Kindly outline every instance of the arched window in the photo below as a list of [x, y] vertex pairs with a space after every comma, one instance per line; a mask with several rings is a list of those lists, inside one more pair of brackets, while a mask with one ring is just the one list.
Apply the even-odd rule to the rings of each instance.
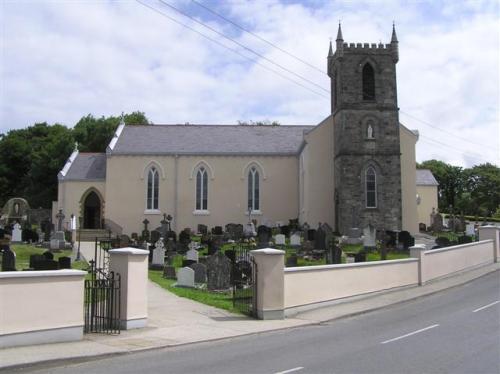
[[159, 205], [158, 204], [159, 177], [158, 171], [154, 166], [148, 171], [147, 190], [147, 210], [157, 210]]
[[248, 175], [248, 208], [252, 211], [256, 211], [260, 210], [260, 196], [259, 177], [259, 173], [255, 166], [250, 168]]
[[362, 82], [363, 96], [363, 100], [375, 100], [375, 75], [373, 67], [368, 63], [366, 63], [363, 68], [362, 73]]
[[198, 169], [196, 177], [196, 210], [207, 210], [208, 204], [207, 205], [208, 199], [208, 175], [206, 170], [203, 166]]
[[373, 167], [369, 166], [366, 170], [365, 175], [365, 180], [366, 202], [366, 208], [377, 208], [377, 194], [376, 177], [376, 173]]

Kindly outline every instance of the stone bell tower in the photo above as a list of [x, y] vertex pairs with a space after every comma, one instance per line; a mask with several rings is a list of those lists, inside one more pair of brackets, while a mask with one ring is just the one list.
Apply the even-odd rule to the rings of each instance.
[[340, 23], [334, 53], [331, 42], [328, 57], [328, 74], [331, 79], [331, 109], [334, 120], [335, 213], [336, 230], [346, 235], [352, 227], [363, 228], [370, 224], [378, 229], [393, 230], [401, 230], [402, 218], [399, 119], [397, 100], [396, 67], [399, 58], [398, 43], [394, 26], [390, 44], [344, 43]]

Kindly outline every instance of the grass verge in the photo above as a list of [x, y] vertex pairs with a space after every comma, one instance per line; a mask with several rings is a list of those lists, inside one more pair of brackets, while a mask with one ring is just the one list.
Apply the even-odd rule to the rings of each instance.
[[149, 279], [166, 290], [180, 297], [186, 298], [208, 305], [229, 311], [235, 313], [239, 313], [239, 311], [233, 308], [232, 296], [231, 292], [210, 292], [205, 289], [174, 287], [176, 280], [167, 279], [163, 278], [161, 270], [149, 270]]
[[[48, 250], [47, 249], [25, 244], [13, 244], [9, 247], [16, 253], [16, 269], [19, 271], [29, 268], [29, 259], [31, 255], [41, 255]], [[84, 261], [76, 261], [71, 263], [72, 269], [87, 270], [88, 264]], [[63, 250], [60, 252], [54, 253], [54, 260], [58, 260], [59, 257], [71, 257], [72, 251], [70, 250]]]

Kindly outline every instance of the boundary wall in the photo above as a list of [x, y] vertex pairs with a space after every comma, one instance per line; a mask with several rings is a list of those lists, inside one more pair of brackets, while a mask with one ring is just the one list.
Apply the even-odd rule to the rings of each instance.
[[[66, 269], [49, 271], [18, 271], [0, 272], [0, 348], [7, 347], [37, 344], [76, 341], [83, 339], [84, 321], [84, 279], [87, 272], [79, 270]], [[130, 329], [146, 327], [148, 315], [147, 306], [147, 283], [148, 251], [132, 248], [122, 248], [109, 251], [110, 257], [110, 270], [120, 273], [121, 277], [120, 298], [121, 303], [120, 324], [122, 329]]]
[[426, 250], [425, 246], [419, 245], [410, 248], [410, 258], [407, 259], [346, 264], [285, 268], [284, 263], [285, 251], [267, 248], [252, 251], [257, 267], [257, 293], [256, 306], [258, 319], [281, 319], [304, 310], [322, 307], [330, 303], [338, 302], [345, 298], [372, 294], [382, 291], [404, 287], [423, 285], [427, 282], [460, 272], [497, 262], [500, 257], [500, 227], [484, 226], [479, 229], [479, 242], [432, 250]]
[[83, 336], [84, 314], [83, 306], [84, 298], [84, 279], [86, 272], [78, 270], [65, 269], [53, 271], [24, 271], [0, 272], [0, 347], [81, 340]]

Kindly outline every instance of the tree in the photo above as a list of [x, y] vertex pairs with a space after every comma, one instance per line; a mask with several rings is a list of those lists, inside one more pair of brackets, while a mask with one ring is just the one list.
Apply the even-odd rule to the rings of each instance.
[[485, 216], [490, 216], [496, 212], [500, 206], [500, 168], [488, 163], [484, 164], [478, 165], [464, 171], [467, 176], [466, 188], [469, 193], [477, 214]]
[[457, 198], [461, 195], [464, 189], [464, 182], [462, 174], [462, 167], [453, 166], [438, 160], [428, 160], [416, 166], [421, 169], [430, 169], [439, 184], [438, 189], [438, 204], [440, 212], [448, 212], [450, 208], [448, 207], [456, 207]]
[[[95, 118], [90, 113], [86, 116], [81, 118], [74, 127], [74, 138], [79, 144], [79, 149], [83, 152], [105, 152], [107, 146], [111, 140], [121, 120], [120, 116], [115, 116]], [[150, 124], [148, 120], [143, 112], [136, 111], [130, 114], [123, 115], [125, 124], [130, 125], [146, 125]]]

